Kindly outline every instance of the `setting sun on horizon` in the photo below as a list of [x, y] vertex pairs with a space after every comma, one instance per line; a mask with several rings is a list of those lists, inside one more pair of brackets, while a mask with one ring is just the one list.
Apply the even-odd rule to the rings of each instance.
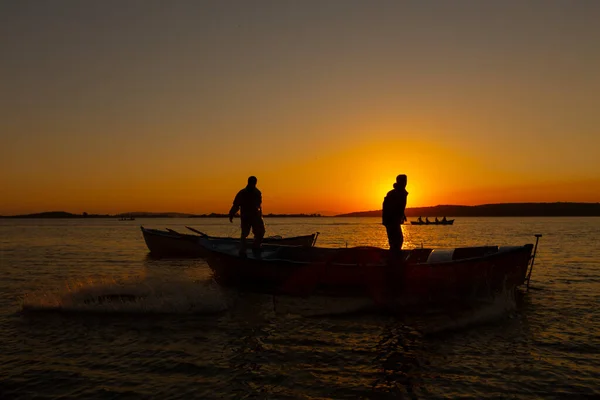
[[249, 175], [257, 175], [266, 213], [341, 213], [379, 209], [397, 174], [408, 175], [408, 208], [445, 204], [468, 205], [511, 202], [600, 202], [600, 115], [594, 106], [600, 103], [600, 51], [596, 41], [600, 34], [595, 3], [466, 2], [465, 6], [420, 2], [262, 2], [212, 3], [174, 2], [123, 3], [110, 1], [91, 4], [10, 2], [0, 6], [0, 21], [5, 31], [0, 72], [7, 78], [0, 93], [0, 216], [58, 210], [77, 213], [168, 212], [199, 213], [226, 212]]

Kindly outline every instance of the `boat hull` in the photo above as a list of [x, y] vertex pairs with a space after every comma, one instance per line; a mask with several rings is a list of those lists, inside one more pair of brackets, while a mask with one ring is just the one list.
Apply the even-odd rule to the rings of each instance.
[[451, 220], [443, 221], [434, 222], [436, 221], [425, 222], [425, 221], [420, 222], [418, 221], [410, 221], [411, 225], [453, 225], [454, 221], [454, 219]]
[[279, 258], [277, 248], [271, 253], [265, 251], [261, 259], [254, 258], [250, 252], [245, 259], [230, 252], [211, 249], [207, 260], [217, 282], [226, 286], [234, 286], [257, 292], [297, 296], [320, 295], [369, 297], [379, 302], [395, 302], [405, 304], [426, 304], [471, 297], [514, 288], [524, 283], [533, 245], [526, 245], [509, 248], [500, 248], [492, 246], [443, 250], [421, 249], [403, 251], [401, 255], [393, 259], [388, 250], [370, 247], [347, 249], [325, 249], [321, 248], [303, 249], [305, 259]]
[[[200, 244], [200, 240], [213, 240], [219, 243], [227, 242], [239, 245], [240, 240], [237, 238], [204, 237], [199, 235], [184, 234], [173, 231], [166, 231], [141, 227], [144, 240], [152, 256], [164, 258], [168, 257], [195, 258], [201, 258], [206, 257], [208, 253], [205, 247]], [[303, 246], [308, 247], [313, 246], [316, 241], [318, 233], [309, 235], [285, 238], [264, 238], [262, 242], [266, 245], [271, 244], [280, 244], [292, 246]], [[248, 246], [252, 245], [253, 239], [248, 237]]]

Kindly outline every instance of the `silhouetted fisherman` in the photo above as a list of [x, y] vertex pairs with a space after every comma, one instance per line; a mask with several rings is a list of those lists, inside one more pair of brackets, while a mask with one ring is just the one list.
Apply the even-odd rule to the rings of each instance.
[[239, 252], [241, 256], [246, 256], [246, 239], [249, 234], [251, 229], [254, 237], [253, 246], [253, 252], [256, 257], [260, 256], [260, 246], [265, 233], [265, 228], [262, 216], [262, 195], [260, 191], [256, 186], [258, 179], [254, 176], [249, 176], [247, 186], [238, 192], [234, 200], [229, 213], [229, 219], [231, 223], [238, 210], [240, 210], [241, 228], [241, 246]]
[[405, 188], [407, 183], [407, 176], [403, 174], [396, 177], [396, 183], [393, 184], [394, 189], [388, 192], [383, 201], [382, 219], [382, 223], [386, 228], [390, 249], [395, 253], [401, 250], [403, 242], [403, 236], [401, 227], [402, 223], [406, 220], [405, 211], [408, 193]]

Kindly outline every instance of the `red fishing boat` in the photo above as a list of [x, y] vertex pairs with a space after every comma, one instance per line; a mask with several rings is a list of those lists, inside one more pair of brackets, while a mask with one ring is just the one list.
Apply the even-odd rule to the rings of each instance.
[[426, 304], [471, 297], [503, 290], [510, 290], [525, 284], [534, 246], [530, 244], [519, 246], [488, 246], [441, 249], [422, 248], [409, 250], [393, 255], [390, 251], [375, 247], [335, 248], [298, 248], [286, 246], [272, 246], [264, 249], [259, 257], [255, 257], [250, 250], [245, 256], [238, 255], [238, 247], [218, 241], [200, 241], [208, 251], [207, 261], [214, 273], [215, 280], [222, 285], [239, 287], [257, 292], [298, 296], [318, 295], [339, 296], [367, 296], [379, 301], [393, 300], [405, 304]]

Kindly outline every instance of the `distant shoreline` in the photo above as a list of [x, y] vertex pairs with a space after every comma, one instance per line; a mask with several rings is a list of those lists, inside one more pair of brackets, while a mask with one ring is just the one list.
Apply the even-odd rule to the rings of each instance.
[[[429, 207], [406, 208], [407, 217], [499, 217], [560, 217], [570, 216], [593, 217], [600, 216], [600, 203], [582, 203], [556, 202], [554, 203], [511, 203], [489, 204], [473, 206], [453, 205], [441, 205]], [[63, 211], [51, 211], [31, 214], [7, 216], [0, 216], [0, 218], [19, 218], [23, 219], [54, 218], [62, 219], [77, 218], [112, 218], [116, 219], [127, 218], [228, 218], [227, 214], [216, 213], [204, 214], [169, 213], [134, 212], [115, 214], [76, 214]], [[326, 216], [317, 213], [307, 214], [265, 214], [264, 218], [308, 218], [331, 217], [381, 217], [381, 210], [373, 210]]]
[[[140, 218], [228, 218], [228, 214], [218, 214], [214, 213], [208, 214], [198, 214], [170, 213], [151, 213], [137, 212], [111, 215], [107, 214], [77, 214], [61, 211], [54, 211], [50, 212], [46, 212], [30, 214], [7, 216], [0, 216], [0, 218], [9, 219], [38, 219], [42, 218], [57, 219], [107, 219], [128, 220]], [[307, 218], [322, 217], [322, 214], [265, 214], [263, 218]]]
[[[511, 203], [489, 204], [473, 206], [451, 205], [441, 205], [430, 207], [425, 207], [407, 208], [405, 213], [407, 217], [478, 217], [555, 217], [576, 216], [589, 217], [600, 216], [600, 203], [578, 203], [557, 202], [553, 203]], [[381, 210], [375, 210], [336, 215], [339, 217], [381, 217]]]

